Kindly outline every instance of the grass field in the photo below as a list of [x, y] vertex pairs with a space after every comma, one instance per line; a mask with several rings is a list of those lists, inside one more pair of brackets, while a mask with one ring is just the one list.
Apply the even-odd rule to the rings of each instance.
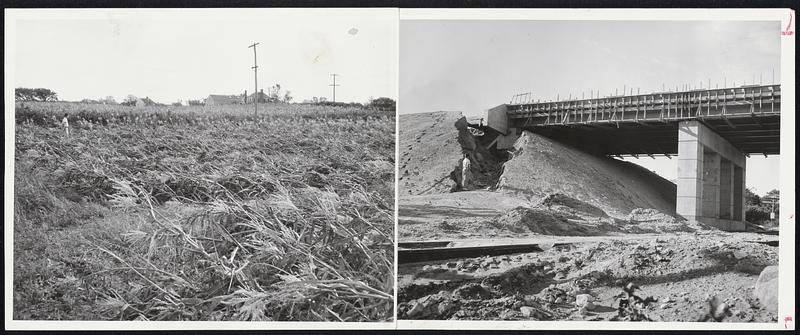
[[[393, 245], [395, 113], [348, 108], [273, 104], [253, 117], [252, 106], [208, 107], [137, 107], [51, 103], [17, 103], [16, 110], [14, 181], [14, 319], [111, 320], [265, 320], [390, 321], [393, 314]], [[57, 125], [64, 113], [68, 113], [73, 132], [68, 138]]]

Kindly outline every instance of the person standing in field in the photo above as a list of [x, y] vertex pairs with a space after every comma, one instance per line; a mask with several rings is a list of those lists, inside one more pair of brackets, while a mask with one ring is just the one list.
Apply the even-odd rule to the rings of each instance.
[[467, 187], [470, 176], [469, 177], [470, 171], [470, 162], [469, 158], [467, 154], [464, 154], [464, 157], [462, 161], [462, 176], [461, 180], [462, 184], [461, 186], [462, 190], [467, 190]]
[[68, 115], [69, 114], [65, 113], [63, 118], [61, 122], [61, 124], [65, 131], [67, 136], [71, 135], [70, 134], [69, 124], [68, 119]]

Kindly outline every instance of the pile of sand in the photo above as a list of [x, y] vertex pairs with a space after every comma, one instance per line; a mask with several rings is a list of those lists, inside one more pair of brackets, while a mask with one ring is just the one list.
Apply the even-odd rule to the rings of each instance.
[[539, 205], [552, 209], [564, 211], [569, 211], [578, 214], [583, 214], [589, 216], [601, 217], [606, 217], [608, 216], [602, 209], [587, 203], [559, 193], [547, 195]]
[[399, 132], [400, 157], [399, 164], [399, 189], [400, 195], [412, 195], [446, 193], [450, 191], [453, 185], [450, 174], [456, 167], [462, 157], [462, 148], [458, 141], [459, 132], [454, 125], [462, 116], [460, 112], [436, 112], [434, 113], [406, 114], [400, 115]]
[[580, 236], [599, 235], [602, 233], [607, 233], [607, 229], [603, 230], [597, 229], [595, 221], [590, 224], [583, 224], [576, 220], [578, 217], [571, 215], [567, 213], [538, 208], [517, 207], [508, 211], [497, 218], [494, 224], [497, 228], [502, 228], [518, 233], [530, 233], [546, 235], [567, 236]]
[[546, 137], [525, 131], [515, 143], [513, 158], [504, 164], [504, 171], [499, 180], [498, 191], [508, 194], [513, 194], [530, 199], [540, 199], [557, 192], [571, 198], [577, 199], [597, 207], [615, 217], [625, 217], [635, 208], [652, 208], [670, 215], [674, 214], [676, 185], [669, 181], [635, 164], [611, 158], [594, 155], [555, 141]]
[[709, 231], [715, 229], [697, 222], [674, 217], [654, 209], [635, 208], [625, 217], [621, 219], [608, 216], [603, 210], [582, 201], [560, 194], [550, 194], [541, 203], [533, 207], [521, 206], [507, 210], [492, 220], [490, 224], [499, 230], [528, 235], [581, 236], [612, 235], [627, 233], [644, 234]]
[[663, 233], [686, 232], [693, 232], [705, 230], [718, 230], [715, 228], [696, 221], [688, 221], [680, 217], [676, 217], [651, 208], [634, 208], [625, 219], [625, 229], [629, 232], [635, 233], [640, 232], [648, 233], [653, 232]]

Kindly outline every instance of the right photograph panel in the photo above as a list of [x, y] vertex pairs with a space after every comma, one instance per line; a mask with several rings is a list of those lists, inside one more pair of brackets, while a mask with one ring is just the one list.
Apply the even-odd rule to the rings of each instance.
[[400, 20], [400, 85], [398, 187], [398, 318], [408, 320], [533, 320], [778, 323], [777, 290], [781, 89], [780, 80], [780, 21], [566, 21], [508, 20]]

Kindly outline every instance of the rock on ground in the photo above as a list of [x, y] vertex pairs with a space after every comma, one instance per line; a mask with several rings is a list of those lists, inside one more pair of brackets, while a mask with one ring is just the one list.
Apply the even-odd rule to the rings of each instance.
[[765, 267], [761, 273], [755, 285], [754, 295], [758, 298], [761, 304], [768, 310], [772, 312], [777, 312], [778, 302], [778, 265]]
[[577, 294], [576, 297], [575, 305], [580, 308], [584, 308], [587, 310], [593, 310], [595, 306], [594, 306], [593, 302], [594, 298], [591, 295], [587, 294]]

